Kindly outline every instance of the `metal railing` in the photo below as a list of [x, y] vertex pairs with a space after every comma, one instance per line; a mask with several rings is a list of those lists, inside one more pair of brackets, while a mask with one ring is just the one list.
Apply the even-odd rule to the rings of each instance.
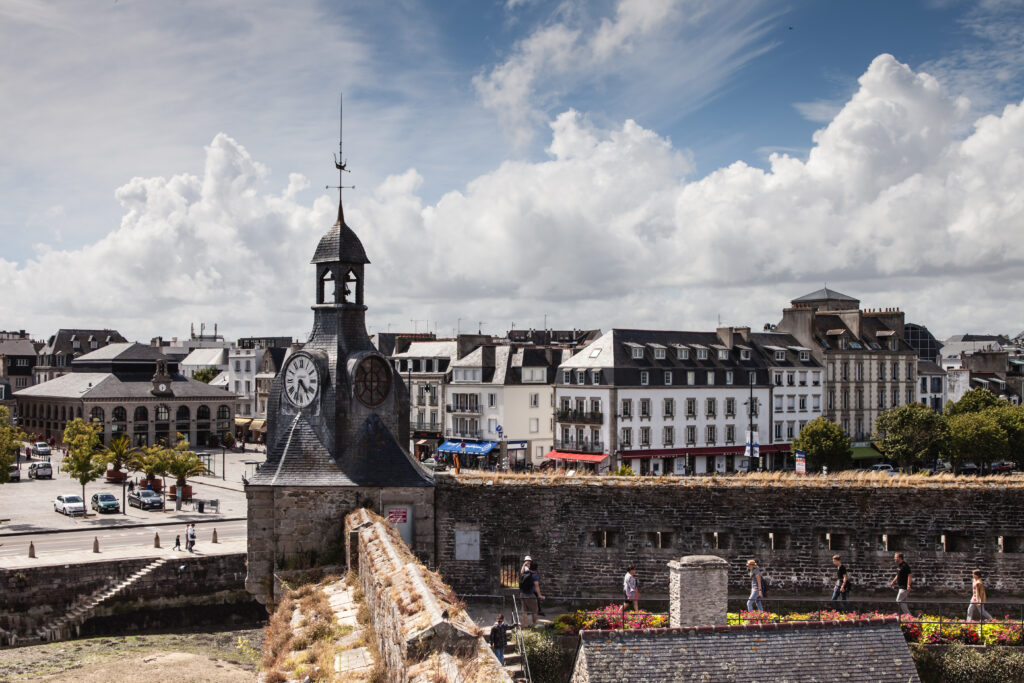
[[446, 411], [449, 413], [459, 413], [478, 414], [481, 412], [481, 408], [479, 404], [450, 404], [446, 406]]
[[529, 683], [532, 683], [532, 677], [530, 672], [528, 658], [526, 650], [525, 641], [522, 634], [522, 624], [518, 602], [514, 593], [512, 595], [512, 602], [514, 623], [520, 626], [513, 630], [515, 631], [517, 647], [520, 657], [521, 666], [523, 675]]
[[559, 450], [584, 453], [599, 453], [604, 452], [605, 446], [602, 442], [586, 440], [582, 441], [569, 440], [567, 441], [555, 440], [553, 445], [555, 450]]
[[557, 411], [556, 420], [559, 422], [564, 422], [586, 424], [603, 424], [603, 413], [600, 411], [591, 411], [569, 410], [561, 409]]

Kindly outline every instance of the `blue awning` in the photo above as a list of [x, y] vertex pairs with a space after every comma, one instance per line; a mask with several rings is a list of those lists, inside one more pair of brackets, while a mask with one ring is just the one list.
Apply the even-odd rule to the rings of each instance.
[[491, 452], [498, 444], [492, 441], [478, 442], [447, 440], [437, 450], [440, 452], [463, 453], [477, 455], [485, 455]]

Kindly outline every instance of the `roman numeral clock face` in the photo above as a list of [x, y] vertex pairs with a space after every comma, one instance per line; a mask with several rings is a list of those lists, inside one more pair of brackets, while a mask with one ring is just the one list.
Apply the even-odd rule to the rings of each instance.
[[285, 393], [291, 403], [298, 407], [303, 408], [311, 404], [317, 396], [319, 391], [319, 372], [312, 358], [304, 354], [296, 354], [289, 361], [284, 373], [284, 385]]

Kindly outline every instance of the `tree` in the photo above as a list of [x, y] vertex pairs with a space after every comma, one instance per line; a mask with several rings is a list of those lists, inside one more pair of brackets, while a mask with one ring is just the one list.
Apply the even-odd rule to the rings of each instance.
[[[205, 465], [195, 452], [188, 450], [189, 444], [187, 440], [180, 439], [173, 449], [167, 449], [165, 455], [166, 472], [175, 477], [177, 490], [181, 492], [187, 483], [187, 478], [201, 474], [206, 471]], [[176, 510], [181, 510], [181, 498], [179, 495], [176, 500]]]
[[210, 366], [196, 371], [193, 373], [192, 378], [203, 383], [209, 384], [221, 372], [214, 366]]
[[1006, 434], [1007, 440], [1006, 457], [1014, 461], [1020, 468], [1024, 468], [1024, 406], [1007, 403], [986, 409], [985, 414], [990, 414], [996, 421]]
[[[76, 418], [66, 424], [63, 440], [68, 449], [68, 454], [62, 464], [64, 470], [81, 484], [83, 505], [86, 499], [85, 488], [86, 484], [96, 479], [106, 471], [106, 461], [99, 452], [101, 441], [100, 435], [101, 429], [98, 424], [86, 423], [80, 418]], [[83, 516], [87, 514], [86, 507]]]
[[133, 454], [137, 449], [131, 445], [130, 440], [127, 435], [123, 435], [111, 441], [111, 444], [103, 448], [100, 454], [105, 465], [109, 465], [114, 471], [120, 471], [130, 461]]
[[981, 467], [990, 462], [1001, 459], [1006, 452], [1008, 442], [1006, 433], [1000, 426], [997, 420], [990, 411], [961, 413], [945, 417], [949, 434], [946, 444], [945, 452], [955, 473], [963, 462], [970, 461]]
[[968, 391], [956, 402], [948, 402], [944, 412], [946, 416], [950, 416], [960, 415], [966, 413], [976, 413], [1001, 404], [1009, 404], [1004, 399], [1000, 399], [987, 389], [979, 387]]
[[229, 431], [224, 433], [221, 439], [221, 443], [227, 448], [233, 448], [236, 442], [233, 434]]
[[11, 424], [10, 415], [8, 408], [0, 405], [0, 483], [7, 483], [9, 479], [9, 469], [15, 460], [15, 454], [27, 437], [16, 425]]
[[793, 449], [802, 451], [806, 454], [809, 467], [815, 469], [825, 466], [835, 470], [847, 468], [852, 464], [851, 440], [843, 431], [839, 425], [820, 416], [803, 427], [798, 438], [793, 441]]
[[931, 409], [920, 403], [911, 403], [882, 412], [876, 420], [877, 437], [881, 440], [882, 451], [901, 467], [906, 468], [932, 461], [938, 457], [946, 437], [947, 427], [941, 416]]
[[167, 472], [167, 454], [168, 448], [161, 444], [135, 449], [126, 464], [131, 472], [143, 472], [147, 480], [153, 481], [157, 478], [165, 476]]

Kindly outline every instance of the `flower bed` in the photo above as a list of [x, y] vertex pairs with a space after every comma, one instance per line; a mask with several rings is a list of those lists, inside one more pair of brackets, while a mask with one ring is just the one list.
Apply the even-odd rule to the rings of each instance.
[[871, 618], [893, 618], [899, 616], [904, 635], [908, 642], [930, 644], [958, 643], [972, 645], [1024, 645], [1021, 622], [1008, 619], [998, 620], [982, 623], [970, 623], [932, 615], [923, 615], [919, 617], [874, 611], [870, 612], [841, 612], [833, 610], [821, 610], [803, 613], [778, 614], [773, 612], [745, 611], [728, 614], [728, 624], [753, 623], [770, 623], [800, 621], [846, 621]]
[[613, 604], [604, 608], [590, 611], [584, 610], [563, 614], [556, 618], [552, 625], [552, 629], [558, 634], [575, 635], [581, 630], [639, 629], [662, 628], [669, 626], [669, 621], [666, 615], [653, 614], [642, 610], [638, 611], [623, 611], [622, 605]]

